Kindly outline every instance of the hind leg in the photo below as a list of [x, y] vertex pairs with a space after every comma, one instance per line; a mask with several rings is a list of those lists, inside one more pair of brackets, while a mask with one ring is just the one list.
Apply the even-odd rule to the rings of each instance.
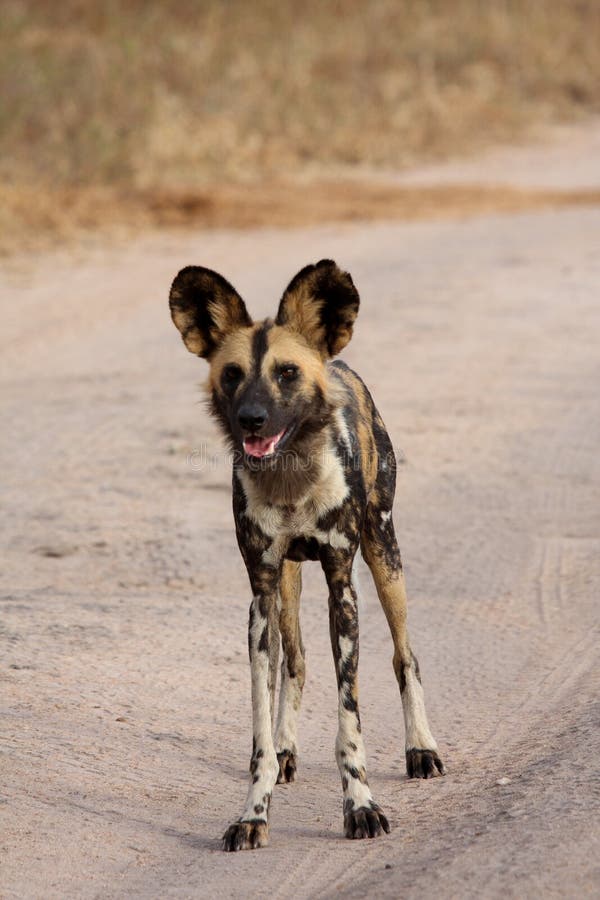
[[287, 560], [283, 564], [281, 583], [281, 608], [279, 622], [283, 651], [278, 716], [275, 737], [275, 747], [279, 764], [278, 784], [296, 781], [297, 756], [298, 752], [297, 739], [297, 723], [305, 677], [304, 647], [302, 641], [299, 619], [299, 605], [301, 589], [301, 563]]
[[394, 644], [393, 664], [401, 695], [405, 725], [406, 743], [406, 762], [408, 776], [426, 778], [445, 773], [444, 766], [438, 754], [437, 744], [430, 730], [426, 713], [418, 663], [410, 647], [407, 629], [407, 601], [400, 555], [392, 522], [391, 509], [369, 504], [364, 525], [361, 544], [363, 556], [372, 573], [379, 598], [388, 621]]

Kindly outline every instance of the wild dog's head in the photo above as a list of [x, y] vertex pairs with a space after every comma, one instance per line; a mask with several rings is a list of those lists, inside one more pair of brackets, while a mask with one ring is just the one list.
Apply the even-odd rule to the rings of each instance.
[[323, 260], [304, 268], [292, 279], [281, 299], [276, 318], [253, 323], [239, 294], [222, 276], [206, 268], [192, 266], [182, 269], [174, 280], [170, 294], [171, 315], [189, 351], [210, 362], [209, 391], [212, 410], [235, 449], [243, 451], [245, 464], [252, 468], [259, 461], [265, 466], [286, 452], [302, 452], [316, 432], [321, 430], [331, 414], [332, 404], [326, 361], [340, 352], [350, 340], [359, 305], [359, 296], [349, 274], [341, 271], [333, 261]]

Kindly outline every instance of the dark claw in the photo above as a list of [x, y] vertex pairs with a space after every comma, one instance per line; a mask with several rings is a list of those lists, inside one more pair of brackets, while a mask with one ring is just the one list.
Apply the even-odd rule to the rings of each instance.
[[296, 756], [291, 750], [283, 750], [276, 754], [279, 764], [279, 772], [277, 778], [277, 783], [291, 783], [296, 781], [296, 771], [297, 773]]
[[373, 838], [381, 834], [390, 832], [390, 827], [387, 818], [374, 804], [373, 808], [362, 807], [351, 811], [346, 814], [344, 818], [344, 832], [346, 837], [350, 839], [356, 839]]
[[266, 846], [268, 842], [268, 824], [262, 820], [253, 820], [255, 821], [238, 822], [231, 825], [227, 830], [223, 836], [223, 849], [228, 852], [232, 852], [249, 849], [255, 849]]
[[427, 749], [412, 748], [406, 751], [406, 757], [407, 773], [409, 778], [434, 778], [437, 774], [444, 775], [446, 773], [444, 765], [436, 751]]

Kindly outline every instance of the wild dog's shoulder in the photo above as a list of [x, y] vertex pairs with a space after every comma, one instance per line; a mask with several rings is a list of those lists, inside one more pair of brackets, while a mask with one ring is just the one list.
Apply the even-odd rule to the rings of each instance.
[[246, 477], [242, 467], [234, 467], [232, 483], [232, 501], [237, 542], [245, 562], [248, 567], [254, 571], [259, 566], [275, 537], [281, 529], [282, 521], [281, 511], [261, 498], [253, 488], [252, 482]]
[[345, 445], [353, 460], [353, 464], [356, 468], [355, 456], [359, 455], [367, 481], [371, 481], [369, 471], [371, 467], [369, 460], [372, 459], [375, 449], [373, 438], [373, 421], [376, 411], [371, 395], [362, 379], [345, 363], [340, 360], [334, 360], [328, 367], [331, 382], [335, 385], [340, 398], [338, 402], [334, 421], [339, 443]]
[[369, 390], [359, 375], [341, 360], [336, 360], [327, 365], [331, 381], [343, 392], [343, 401], [339, 403], [334, 421], [338, 436], [338, 444], [346, 444], [352, 458], [352, 464], [355, 468], [358, 459], [368, 494], [373, 488], [380, 463], [388, 459], [392, 445], [383, 421], [376, 407]]
[[337, 394], [338, 404], [353, 410], [367, 420], [377, 413], [371, 394], [361, 377], [342, 360], [338, 359], [328, 363], [327, 368], [331, 383], [335, 385], [333, 389]]

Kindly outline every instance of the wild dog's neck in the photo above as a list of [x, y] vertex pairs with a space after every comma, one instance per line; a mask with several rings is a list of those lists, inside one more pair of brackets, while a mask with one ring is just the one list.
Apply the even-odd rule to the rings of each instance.
[[258, 465], [244, 466], [242, 470], [243, 474], [242, 483], [251, 487], [253, 497], [263, 503], [279, 506], [291, 506], [302, 502], [322, 480], [327, 468], [328, 456], [332, 451], [329, 427], [311, 435], [309, 440], [299, 442], [292, 452], [285, 454], [271, 461], [262, 459]]

